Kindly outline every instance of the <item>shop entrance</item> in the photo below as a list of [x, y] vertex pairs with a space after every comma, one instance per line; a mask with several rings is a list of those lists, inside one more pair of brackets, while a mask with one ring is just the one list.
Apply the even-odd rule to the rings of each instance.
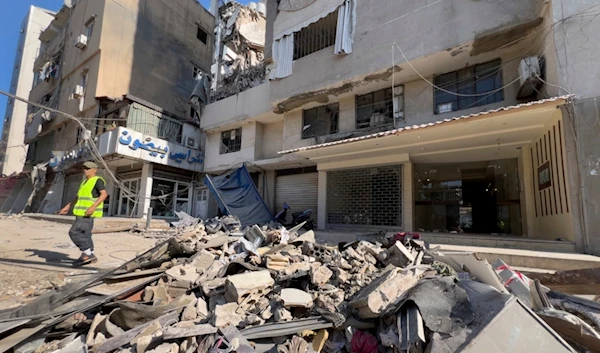
[[517, 159], [447, 164], [415, 164], [415, 182], [416, 186], [415, 211], [416, 229], [425, 232], [486, 234], [503, 235], [522, 235], [521, 211], [518, 166]]

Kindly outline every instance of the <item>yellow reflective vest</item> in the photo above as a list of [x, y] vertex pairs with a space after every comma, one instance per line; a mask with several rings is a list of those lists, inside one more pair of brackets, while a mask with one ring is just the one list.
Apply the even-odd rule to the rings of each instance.
[[[77, 194], [77, 201], [74, 207], [73, 211], [73, 215], [83, 217], [88, 209], [93, 206], [97, 199], [93, 197], [92, 191], [95, 186], [98, 179], [102, 180], [106, 184], [105, 180], [100, 177], [96, 176], [89, 179], [84, 180], [81, 184], [79, 190]], [[99, 218], [103, 216], [103, 203], [100, 203], [97, 207], [95, 211], [91, 216], [93, 218]]]

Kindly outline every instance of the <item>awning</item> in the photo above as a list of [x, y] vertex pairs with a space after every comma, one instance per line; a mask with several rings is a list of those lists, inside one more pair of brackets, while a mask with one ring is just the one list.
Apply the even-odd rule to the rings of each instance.
[[414, 162], [434, 162], [438, 163], [453, 162], [463, 162], [490, 159], [517, 158], [521, 147], [533, 141], [545, 132], [545, 126], [560, 112], [556, 107], [569, 102], [573, 96], [567, 95], [510, 106], [479, 113], [441, 120], [426, 124], [418, 125], [326, 143], [282, 151], [280, 155], [292, 153], [309, 159], [319, 164], [341, 162], [348, 160], [363, 158], [376, 159], [402, 155]]

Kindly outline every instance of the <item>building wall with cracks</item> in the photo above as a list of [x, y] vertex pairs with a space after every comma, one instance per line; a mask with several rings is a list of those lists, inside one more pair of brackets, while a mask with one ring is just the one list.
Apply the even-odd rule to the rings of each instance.
[[[535, 0], [504, 2], [500, 3], [489, 1], [457, 0], [424, 4], [408, 0], [391, 0], [375, 1], [356, 1], [356, 23], [353, 42], [353, 53], [343, 56], [333, 55], [333, 48], [329, 47], [294, 61], [292, 75], [271, 83], [272, 101], [281, 102], [298, 94], [316, 91], [337, 83], [361, 77], [387, 69], [392, 62], [392, 46], [395, 41], [403, 49], [407, 59], [412, 60], [442, 51], [451, 50], [476, 39], [480, 39], [475, 47], [468, 50], [476, 54], [485, 50], [491, 51], [509, 43], [539, 22], [539, 1]], [[275, 23], [275, 35], [284, 24], [299, 23], [306, 19], [300, 17], [299, 12], [289, 13], [280, 11]], [[520, 31], [514, 32], [505, 32], [501, 41], [497, 38], [485, 39], [490, 34], [505, 30], [516, 26]], [[400, 54], [396, 49], [396, 58], [398, 63], [403, 62]]]

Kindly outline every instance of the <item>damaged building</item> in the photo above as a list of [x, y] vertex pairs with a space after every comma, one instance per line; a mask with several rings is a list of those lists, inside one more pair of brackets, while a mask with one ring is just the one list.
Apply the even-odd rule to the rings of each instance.
[[216, 29], [215, 61], [212, 68], [213, 83], [212, 81], [211, 101], [218, 101], [264, 83], [265, 79], [265, 63], [264, 59], [265, 47], [266, 15], [266, 0], [258, 3], [250, 2], [246, 6], [234, 1], [226, 2], [218, 8], [218, 19]]
[[[461, 0], [418, 5], [412, 1], [298, 0], [267, 2], [266, 55], [268, 82], [207, 105], [200, 125], [207, 135], [205, 172], [216, 175], [245, 163], [267, 205], [274, 214], [289, 205], [294, 212], [312, 209], [319, 228], [335, 231], [390, 229], [421, 232], [441, 242], [473, 242], [491, 246], [508, 240], [510, 247], [535, 248], [544, 244], [563, 251], [600, 252], [594, 240], [594, 197], [581, 194], [581, 177], [593, 189], [596, 161], [581, 153], [576, 136], [590, 130], [577, 127], [582, 114], [589, 114], [588, 126], [594, 118], [591, 99], [598, 93], [581, 74], [566, 74], [560, 63], [579, 59], [588, 74], [599, 72], [600, 67], [590, 62], [588, 54], [571, 54], [577, 50], [557, 49], [563, 42], [584, 44], [586, 38], [596, 37], [595, 23], [582, 20], [595, 12], [582, 2], [532, 0], [498, 4]], [[588, 139], [588, 151], [597, 150]], [[587, 51], [598, 53], [598, 46], [590, 47]], [[555, 27], [565, 26], [565, 33]]]
[[1, 212], [29, 212], [54, 213], [75, 197], [82, 178], [80, 163], [92, 159], [104, 168], [98, 171], [107, 181], [109, 197], [105, 203], [105, 216], [144, 217], [151, 210], [152, 217], [173, 218], [177, 210], [206, 217], [206, 191], [201, 184], [204, 159], [204, 138], [198, 126], [198, 120], [189, 98], [199, 72], [210, 72], [213, 54], [214, 16], [195, 0], [159, 1], [81, 0], [65, 2], [48, 26], [40, 34], [41, 50], [34, 64], [35, 83], [28, 100], [71, 115], [83, 122], [83, 126], [68, 117], [30, 105], [25, 130], [25, 143], [30, 145], [24, 170], [32, 175], [18, 183], [1, 207]]

